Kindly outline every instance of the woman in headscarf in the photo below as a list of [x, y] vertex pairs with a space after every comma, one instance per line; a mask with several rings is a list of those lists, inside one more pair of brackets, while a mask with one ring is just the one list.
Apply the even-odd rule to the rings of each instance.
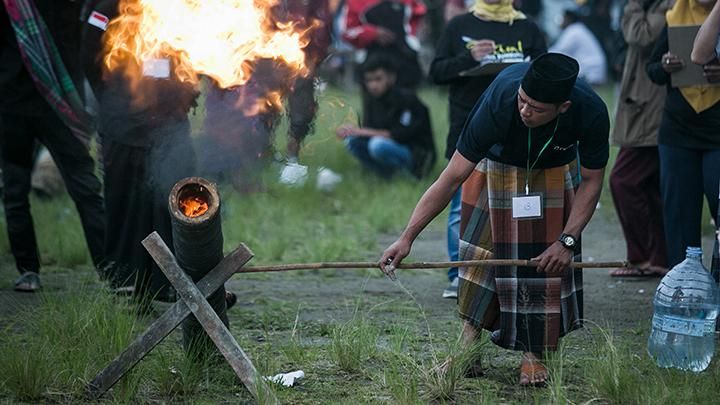
[[[687, 246], [700, 246], [703, 194], [707, 200], [712, 217], [718, 210], [718, 197], [720, 178], [720, 88], [708, 85], [717, 75], [711, 66], [706, 68], [707, 84], [678, 87], [672, 87], [671, 73], [682, 71], [690, 61], [682, 59], [669, 51], [667, 27], [660, 36], [646, 69], [653, 82], [667, 86], [668, 91], [658, 139], [660, 160], [661, 183], [668, 262], [669, 268], [684, 260], [684, 253]], [[717, 0], [678, 0], [672, 9], [668, 11], [666, 18], [668, 27], [703, 24]]]
[[[435, 56], [430, 69], [430, 76], [436, 84], [449, 85], [449, 127], [445, 157], [450, 160], [454, 152], [457, 142], [465, 121], [476, 102], [494, 79], [498, 73], [476, 76], [465, 76], [460, 73], [471, 69], [483, 61], [491, 60], [499, 62], [533, 59], [547, 51], [543, 35], [537, 25], [513, 7], [511, 0], [477, 0], [468, 12], [454, 18], [449, 22], [438, 43]], [[447, 228], [449, 256], [451, 260], [458, 260], [461, 191], [457, 191], [452, 200]], [[458, 268], [452, 268], [447, 272], [450, 284], [443, 294], [444, 298], [456, 298], [458, 285]]]

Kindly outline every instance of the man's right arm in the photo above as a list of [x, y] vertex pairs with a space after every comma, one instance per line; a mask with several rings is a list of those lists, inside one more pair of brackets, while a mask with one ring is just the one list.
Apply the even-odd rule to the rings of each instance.
[[703, 22], [695, 39], [691, 55], [692, 62], [696, 64], [703, 65], [709, 63], [718, 57], [716, 50], [716, 46], [718, 42], [718, 37], [720, 33], [720, 3], [716, 3], [707, 19]]
[[458, 152], [455, 152], [448, 165], [437, 179], [425, 192], [414, 209], [408, 224], [398, 240], [385, 250], [380, 261], [381, 268], [386, 274], [393, 269], [409, 254], [412, 244], [419, 234], [448, 204], [456, 191], [474, 170], [476, 163], [469, 161]]

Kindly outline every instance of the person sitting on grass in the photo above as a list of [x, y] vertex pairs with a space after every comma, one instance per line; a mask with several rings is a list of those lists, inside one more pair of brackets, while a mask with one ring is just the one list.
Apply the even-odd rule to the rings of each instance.
[[399, 172], [406, 170], [418, 179], [427, 174], [434, 164], [436, 155], [428, 109], [415, 94], [396, 87], [396, 71], [391, 61], [382, 57], [368, 59], [364, 67], [364, 89], [367, 95], [362, 126], [347, 124], [340, 126], [336, 131], [338, 138], [343, 139], [349, 152], [368, 170], [384, 178], [389, 178]]

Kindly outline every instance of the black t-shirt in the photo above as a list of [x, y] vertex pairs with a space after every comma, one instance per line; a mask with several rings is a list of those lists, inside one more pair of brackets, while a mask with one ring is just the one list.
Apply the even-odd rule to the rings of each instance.
[[459, 76], [461, 72], [477, 66], [478, 62], [473, 59], [467, 45], [471, 40], [489, 39], [495, 41], [496, 45], [495, 57], [501, 60], [516, 59], [520, 56], [534, 58], [548, 51], [543, 35], [534, 22], [530, 20], [517, 20], [512, 24], [480, 20], [470, 12], [456, 17], [449, 22], [436, 47], [436, 54], [430, 69], [430, 76], [436, 84], [449, 84], [449, 118], [450, 124], [447, 142], [446, 155], [448, 159], [452, 156], [457, 140], [469, 113], [482, 94], [495, 78], [495, 75], [464, 77]]
[[[509, 67], [501, 72], [481, 97], [471, 113], [458, 141], [457, 151], [469, 161], [478, 162], [484, 158], [520, 167], [526, 167], [528, 159], [528, 129], [520, 119], [517, 102], [518, 91], [523, 77], [529, 66], [528, 62]], [[578, 80], [570, 97], [571, 107], [557, 119], [537, 128], [531, 129], [531, 160], [535, 160], [545, 143], [553, 136], [552, 141], [536, 163], [535, 168], [553, 168], [569, 163], [579, 156], [579, 161], [582, 166], [589, 169], [599, 169], [606, 166], [609, 155], [609, 120], [607, 108], [601, 98], [583, 80]]]

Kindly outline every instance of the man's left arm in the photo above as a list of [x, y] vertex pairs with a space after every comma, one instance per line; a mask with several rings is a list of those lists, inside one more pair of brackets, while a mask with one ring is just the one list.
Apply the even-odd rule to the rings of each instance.
[[[591, 219], [595, 211], [602, 189], [602, 185], [605, 169], [588, 169], [581, 166], [581, 172], [582, 180], [576, 192], [568, 220], [562, 232], [571, 235], [577, 239]], [[539, 261], [538, 270], [550, 273], [561, 272], [569, 266], [574, 256], [574, 251], [564, 246], [557, 240], [544, 252], [539, 256], [533, 259]]]

